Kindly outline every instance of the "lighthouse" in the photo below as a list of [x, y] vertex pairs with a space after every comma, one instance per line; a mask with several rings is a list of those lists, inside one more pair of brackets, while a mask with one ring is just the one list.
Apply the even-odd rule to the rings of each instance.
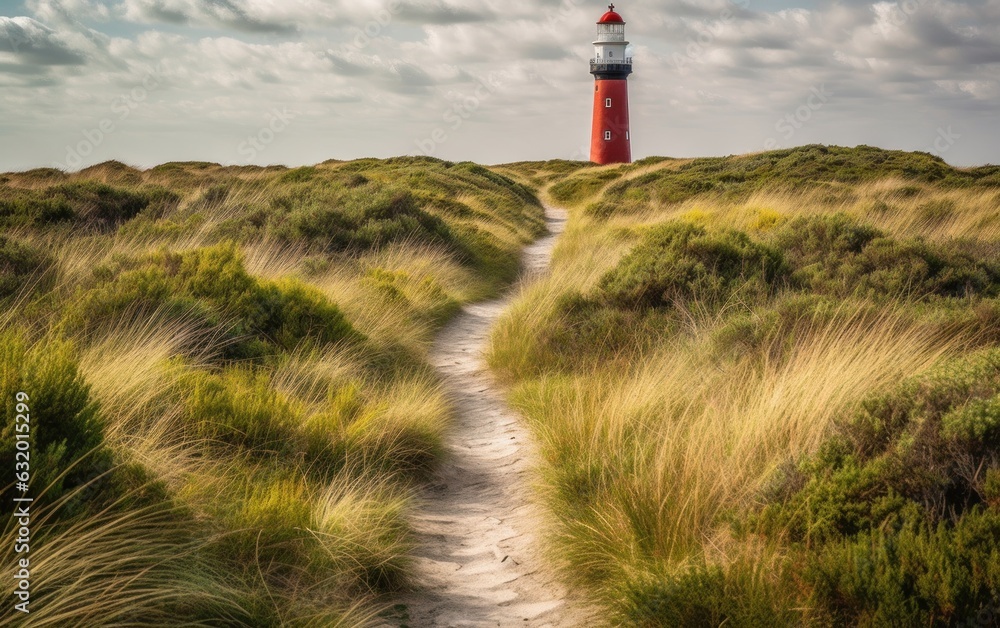
[[591, 161], [600, 164], [631, 163], [628, 91], [628, 77], [632, 72], [632, 59], [625, 55], [629, 43], [625, 38], [625, 20], [615, 11], [615, 7], [613, 3], [597, 24], [598, 35], [595, 43], [595, 55], [591, 62], [591, 73], [595, 78], [595, 91], [591, 151]]

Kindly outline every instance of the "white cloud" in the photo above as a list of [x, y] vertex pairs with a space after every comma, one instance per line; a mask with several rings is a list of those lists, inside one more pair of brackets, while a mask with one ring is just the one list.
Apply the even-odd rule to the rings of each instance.
[[68, 44], [65, 37], [33, 19], [26, 17], [16, 17], [12, 18], [0, 16], [0, 53], [15, 63], [28, 67], [39, 66], [79, 65], [84, 63], [85, 58]]
[[[588, 140], [591, 90], [587, 64], [599, 9], [578, 0], [426, 0], [284, 1], [276, 0], [31, 0], [32, 17], [0, 18], [0, 120], [18, 114], [23, 133], [44, 134], [51, 139], [32, 148], [35, 162], [54, 160], [85, 126], [107, 115], [113, 102], [140, 84], [153, 67], [161, 69], [162, 82], [92, 159], [130, 158], [147, 165], [171, 157], [236, 160], [228, 145], [274, 106], [292, 106], [303, 114], [260, 159], [298, 163], [327, 158], [415, 151], [415, 140], [439, 127], [456, 100], [470, 98], [485, 77], [503, 75], [502, 86], [482, 98], [466, 122], [440, 148], [440, 156], [488, 161], [567, 156]], [[948, 158], [968, 161], [1000, 161], [996, 103], [1000, 92], [1000, 1], [915, 0], [910, 4], [842, 0], [813, 10], [751, 11], [726, 0], [706, 2], [635, 0], [623, 8], [637, 61], [632, 91], [636, 154], [688, 155], [758, 151], [780, 117], [800, 106], [815, 87], [824, 86], [836, 94], [794, 138], [794, 142], [865, 143], [874, 137], [900, 148], [923, 149], [928, 141], [920, 136], [948, 123], [968, 127]], [[24, 156], [0, 153], [0, 162], [12, 167]], [[148, 136], [170, 132], [163, 144], [148, 143]], [[24, 102], [40, 103], [25, 113]]]

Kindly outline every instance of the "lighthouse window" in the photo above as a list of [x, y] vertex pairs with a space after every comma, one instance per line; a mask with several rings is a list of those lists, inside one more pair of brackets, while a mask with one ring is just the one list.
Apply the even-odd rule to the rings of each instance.
[[626, 140], [630, 140], [630, 132], [628, 131], [626, 131]]
[[612, 106], [612, 99], [610, 98], [606, 98], [606, 100], [605, 104], [606, 108], [611, 108]]
[[612, 138], [612, 132], [610, 131], [605, 131], [604, 137], [605, 141], [610, 141]]

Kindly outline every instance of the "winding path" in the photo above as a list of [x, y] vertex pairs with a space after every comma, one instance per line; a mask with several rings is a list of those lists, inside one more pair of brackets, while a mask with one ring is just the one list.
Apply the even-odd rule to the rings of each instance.
[[[535, 452], [530, 435], [516, 412], [510, 409], [481, 359], [491, 328], [514, 297], [469, 306], [439, 334], [430, 358], [444, 380], [457, 414], [449, 440], [449, 455], [435, 483], [422, 495], [414, 520], [417, 537], [415, 576], [419, 589], [397, 599], [392, 620], [383, 620], [382, 626], [437, 627], [573, 627], [593, 625], [580, 604], [573, 600], [544, 557], [535, 534], [539, 528], [539, 506], [534, 502], [531, 486]], [[525, 249], [525, 282], [546, 271], [557, 236], [565, 228], [565, 211], [546, 209], [546, 216], [550, 234]]]

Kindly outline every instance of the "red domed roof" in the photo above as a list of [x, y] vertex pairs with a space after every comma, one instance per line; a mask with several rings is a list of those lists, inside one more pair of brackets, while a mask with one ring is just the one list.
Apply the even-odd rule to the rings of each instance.
[[615, 8], [612, 3], [609, 7], [609, 11], [604, 14], [599, 21], [598, 24], [613, 23], [625, 23], [623, 18], [614, 10]]

